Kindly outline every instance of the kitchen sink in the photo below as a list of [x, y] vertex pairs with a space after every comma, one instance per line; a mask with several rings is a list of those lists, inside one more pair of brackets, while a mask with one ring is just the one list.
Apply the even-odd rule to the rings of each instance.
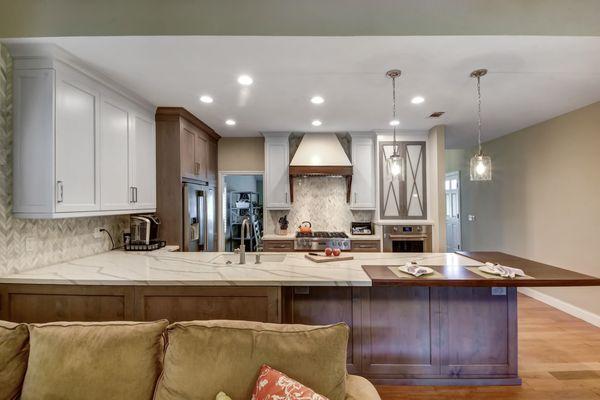
[[[226, 265], [235, 264], [239, 264], [239, 254], [224, 254], [217, 257], [210, 262], [213, 264]], [[274, 262], [284, 262], [286, 255], [270, 254], [261, 254], [261, 263]], [[246, 253], [246, 264], [255, 264], [256, 253]]]

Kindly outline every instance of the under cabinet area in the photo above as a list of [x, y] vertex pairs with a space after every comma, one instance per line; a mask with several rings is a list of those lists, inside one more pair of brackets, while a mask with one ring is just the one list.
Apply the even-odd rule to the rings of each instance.
[[155, 131], [152, 106], [142, 102], [115, 85], [98, 77], [80, 66], [57, 57], [29, 55], [15, 57], [13, 74], [14, 94], [13, 184], [14, 196], [13, 209], [15, 217], [28, 218], [60, 218], [156, 211]]

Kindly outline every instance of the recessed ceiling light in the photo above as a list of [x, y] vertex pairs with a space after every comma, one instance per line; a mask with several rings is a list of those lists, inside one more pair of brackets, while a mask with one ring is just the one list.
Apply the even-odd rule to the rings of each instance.
[[228, 119], [225, 121], [226, 125], [230, 126], [234, 126], [236, 125], [236, 121], [232, 119]]
[[313, 120], [312, 123], [313, 126], [321, 126], [322, 124], [323, 123], [319, 120]]
[[200, 101], [204, 103], [212, 103], [214, 101], [212, 97], [207, 95], [203, 95], [200, 97]]
[[248, 75], [240, 75], [237, 80], [239, 84], [246, 86], [248, 86], [252, 84], [253, 82], [253, 78]]
[[425, 98], [421, 96], [415, 96], [411, 101], [412, 104], [420, 104], [424, 102], [425, 102]]
[[400, 123], [400, 121], [398, 120], [393, 120], [389, 122], [390, 126], [398, 126]]
[[314, 104], [320, 104], [324, 103], [324, 98], [320, 96], [313, 96], [310, 101]]

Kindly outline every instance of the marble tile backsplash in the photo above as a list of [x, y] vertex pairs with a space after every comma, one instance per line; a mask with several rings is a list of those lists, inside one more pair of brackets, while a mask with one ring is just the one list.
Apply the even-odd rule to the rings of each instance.
[[[112, 246], [106, 234], [100, 239], [94, 238], [93, 233], [95, 227], [105, 227], [119, 244], [123, 231], [128, 228], [129, 220], [128, 216], [118, 216], [53, 220], [35, 220], [14, 218], [12, 212], [12, 61], [6, 47], [0, 44], [0, 275], [11, 273], [74, 259], [107, 251]], [[28, 252], [26, 245], [28, 241], [30, 248]]]
[[311, 222], [314, 230], [339, 231], [350, 233], [351, 221], [371, 221], [374, 217], [374, 211], [352, 211], [346, 200], [346, 180], [339, 177], [303, 177], [294, 179], [294, 202], [290, 210], [276, 211], [268, 211], [265, 220], [265, 234], [274, 234], [278, 225], [278, 219], [286, 214], [290, 223], [289, 230], [297, 229], [301, 222], [307, 220]]

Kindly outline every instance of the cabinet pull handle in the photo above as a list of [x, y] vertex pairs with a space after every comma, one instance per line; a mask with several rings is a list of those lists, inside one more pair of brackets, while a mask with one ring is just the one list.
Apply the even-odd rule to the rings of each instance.
[[134, 193], [134, 188], [132, 185], [130, 188], [130, 203], [134, 203], [135, 202]]
[[288, 192], [285, 192], [285, 203], [289, 202], [288, 201]]
[[357, 192], [354, 192], [354, 203], [357, 203]]
[[138, 201], [138, 188], [136, 187], [134, 187], [135, 200], [134, 201], [136, 204]]
[[63, 181], [57, 181], [57, 203], [63, 203], [64, 199], [64, 186]]

